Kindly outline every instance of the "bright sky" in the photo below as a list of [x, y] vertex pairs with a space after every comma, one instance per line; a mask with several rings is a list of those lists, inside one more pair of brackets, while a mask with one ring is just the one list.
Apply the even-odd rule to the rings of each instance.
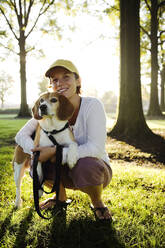
[[[30, 105], [35, 101], [38, 96], [38, 87], [37, 82], [41, 81], [42, 77], [49, 66], [51, 64], [57, 59], [62, 58], [71, 60], [78, 68], [82, 81], [82, 87], [83, 95], [89, 95], [92, 91], [97, 90], [100, 97], [105, 91], [113, 91], [118, 95], [119, 75], [119, 40], [114, 38], [117, 33], [108, 17], [105, 17], [102, 22], [93, 17], [88, 16], [84, 14], [76, 18], [76, 24], [78, 27], [75, 32], [71, 33], [71, 41], [66, 40], [64, 35], [61, 41], [54, 40], [52, 37], [45, 36], [39, 37], [33, 36], [28, 40], [32, 43], [35, 42], [37, 50], [38, 49], [42, 48], [46, 56], [45, 58], [39, 58], [31, 56], [27, 56], [27, 94], [28, 104]], [[1, 70], [7, 70], [12, 76], [14, 80], [14, 87], [12, 95], [10, 95], [7, 102], [15, 105], [20, 104], [20, 90], [19, 67], [19, 59], [11, 56], [3, 62], [0, 62]], [[101, 39], [99, 35], [104, 35], [106, 38]], [[10, 71], [8, 69], [10, 65]]]

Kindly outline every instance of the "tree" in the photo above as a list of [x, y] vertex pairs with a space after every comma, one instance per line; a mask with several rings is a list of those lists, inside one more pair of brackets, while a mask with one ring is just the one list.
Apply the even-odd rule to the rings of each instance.
[[118, 115], [116, 123], [108, 135], [119, 138], [124, 138], [132, 141], [143, 140], [148, 136], [152, 135], [152, 132], [147, 125], [143, 113], [142, 106], [141, 93], [140, 70], [140, 39], [139, 16], [139, 10], [140, 0], [120, 0], [120, 93], [118, 109]]
[[158, 82], [158, 34], [157, 36], [158, 30], [158, 10], [164, 3], [165, 5], [165, 1], [163, 1], [159, 4], [158, 5], [158, 0], [151, 0], [151, 5], [150, 9], [151, 13], [151, 92], [149, 109], [147, 115], [150, 116], [157, 116], [161, 115], [161, 112], [159, 104], [158, 95], [158, 86], [157, 88]]
[[161, 110], [164, 111], [165, 111], [165, 86], [164, 88], [165, 82], [165, 64], [164, 64], [161, 71]]
[[1, 108], [4, 108], [4, 104], [7, 96], [10, 92], [13, 82], [13, 81], [12, 77], [4, 72], [2, 72], [0, 78], [0, 94]]
[[161, 85], [161, 93], [160, 106], [162, 111], [165, 111], [165, 51], [163, 47], [163, 44], [165, 40], [165, 30], [164, 30], [160, 32], [160, 45], [161, 49], [160, 52], [161, 56], [160, 57], [161, 67], [160, 71]]
[[[152, 1], [145, 0], [145, 3], [150, 14], [150, 23], [146, 22], [145, 21], [145, 26], [141, 24], [141, 28], [144, 34], [148, 37], [151, 44], [151, 49], [149, 49], [151, 53], [151, 81], [150, 100], [149, 107], [147, 115], [150, 116], [160, 116], [162, 115], [161, 110], [159, 105], [158, 90], [158, 72], [159, 68], [158, 61], [158, 46], [160, 43], [158, 42], [160, 37], [158, 34], [159, 28], [159, 26], [161, 22], [163, 23], [161, 19], [163, 19], [162, 14], [162, 9], [165, 4], [165, 1], [157, 0], [150, 0]], [[148, 42], [145, 41], [145, 46], [143, 41], [143, 48], [147, 49], [148, 51]], [[161, 34], [161, 29], [160, 32]]]
[[[30, 116], [30, 114], [27, 103], [26, 92], [26, 56], [29, 50], [32, 50], [26, 47], [26, 42], [29, 36], [33, 31], [36, 26], [39, 19], [43, 14], [47, 12], [47, 11], [54, 2], [54, 0], [48, 1], [49, 0], [40, 1], [28, 0], [30, 1], [22, 0], [17, 1], [15, 0], [8, 0], [1, 2], [0, 8], [0, 12], [5, 19], [7, 24], [15, 39], [18, 43], [19, 49], [19, 53], [18, 53], [20, 60], [20, 71], [21, 93], [21, 103], [20, 110], [18, 116], [21, 117]], [[33, 22], [30, 18], [30, 15], [32, 11], [34, 7], [37, 13], [35, 19], [33, 16]]]

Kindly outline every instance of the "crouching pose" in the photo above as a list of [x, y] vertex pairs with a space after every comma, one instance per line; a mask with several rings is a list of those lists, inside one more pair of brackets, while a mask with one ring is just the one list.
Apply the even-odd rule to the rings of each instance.
[[[34, 105], [32, 109], [33, 114], [34, 118], [38, 121], [38, 125], [36, 130], [35, 135], [34, 143], [35, 147], [42, 147], [54, 145], [55, 150], [57, 145], [68, 147], [67, 161], [66, 162], [71, 170], [77, 162], [77, 143], [76, 143], [72, 132], [69, 126], [68, 120], [72, 115], [74, 111], [74, 107], [66, 97], [55, 92], [48, 92], [41, 95]], [[24, 174], [25, 169], [30, 166], [30, 159], [29, 154], [23, 152], [22, 148], [18, 145], [15, 150], [13, 161], [14, 173], [14, 177], [16, 185], [16, 207], [20, 208], [21, 204], [21, 184], [22, 178]], [[44, 175], [43, 170], [46, 169], [46, 165], [44, 165], [39, 161], [37, 165], [37, 173], [39, 177], [41, 188], [38, 193], [41, 198], [43, 193], [42, 186], [44, 179]], [[55, 162], [55, 157], [49, 162]]]
[[[83, 97], [80, 95], [81, 83], [78, 70], [72, 62], [67, 60], [57, 60], [46, 72], [46, 77], [48, 77], [50, 81], [50, 86], [54, 92], [55, 92], [59, 95], [63, 95], [71, 102], [74, 107], [74, 111], [72, 115], [69, 119], [69, 125], [73, 132], [75, 140], [77, 144], [77, 162], [69, 168], [68, 163], [69, 147], [63, 147], [63, 159], [61, 169], [61, 180], [59, 198], [60, 202], [65, 204], [67, 200], [66, 188], [70, 189], [79, 190], [85, 193], [90, 197], [93, 211], [94, 211], [96, 219], [103, 220], [111, 220], [111, 214], [109, 210], [105, 205], [102, 199], [102, 190], [110, 183], [112, 176], [112, 171], [110, 165], [108, 156], [105, 150], [106, 134], [106, 121], [105, 112], [102, 104], [98, 99], [91, 97]], [[39, 121], [32, 117], [17, 134], [15, 139], [17, 144], [21, 147], [26, 154], [32, 155], [32, 152], [40, 151], [39, 162], [45, 162], [55, 158], [56, 152], [56, 146], [41, 146], [35, 147], [34, 142], [31, 137], [31, 136], [36, 129]], [[54, 166], [50, 163], [45, 163], [46, 168], [45, 173], [45, 185], [52, 187], [55, 175]], [[52, 198], [48, 199], [40, 204], [40, 209], [45, 209], [53, 207], [56, 203], [56, 195]]]

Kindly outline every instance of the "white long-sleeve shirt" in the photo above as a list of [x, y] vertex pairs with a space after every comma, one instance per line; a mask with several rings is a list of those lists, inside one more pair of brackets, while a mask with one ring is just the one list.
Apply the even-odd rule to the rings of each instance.
[[[99, 158], [103, 160], [110, 165], [109, 159], [108, 155], [105, 150], [106, 134], [106, 117], [103, 105], [98, 99], [91, 97], [82, 97], [80, 109], [77, 117], [76, 122], [72, 127], [75, 139], [78, 145], [78, 159], [85, 157], [95, 157]], [[17, 134], [15, 138], [16, 143], [22, 147], [25, 153], [32, 154], [31, 150], [34, 148], [34, 143], [31, 137], [32, 134], [36, 129], [38, 122], [35, 118], [30, 119], [25, 125]], [[63, 163], [67, 162], [66, 161], [66, 157], [68, 149], [66, 146], [63, 150]]]

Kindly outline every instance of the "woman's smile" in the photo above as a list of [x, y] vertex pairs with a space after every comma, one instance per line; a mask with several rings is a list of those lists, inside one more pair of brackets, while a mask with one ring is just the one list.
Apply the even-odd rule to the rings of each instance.
[[57, 90], [57, 93], [61, 94], [62, 93], [66, 92], [68, 89], [69, 88], [61, 88]]

